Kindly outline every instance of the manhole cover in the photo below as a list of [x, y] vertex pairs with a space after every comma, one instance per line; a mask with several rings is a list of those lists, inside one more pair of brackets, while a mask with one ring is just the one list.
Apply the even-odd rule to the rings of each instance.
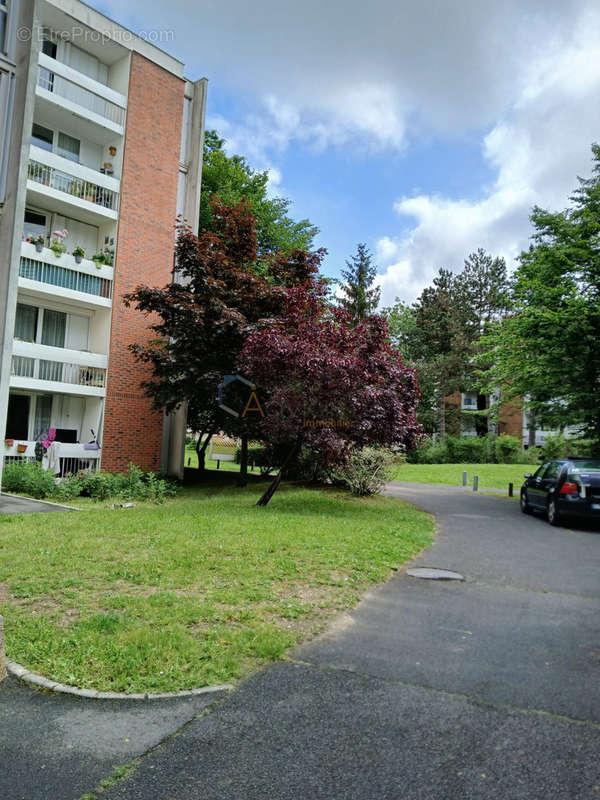
[[435, 580], [464, 580], [464, 576], [456, 572], [439, 568], [433, 568], [420, 567], [406, 570], [406, 574], [412, 577]]

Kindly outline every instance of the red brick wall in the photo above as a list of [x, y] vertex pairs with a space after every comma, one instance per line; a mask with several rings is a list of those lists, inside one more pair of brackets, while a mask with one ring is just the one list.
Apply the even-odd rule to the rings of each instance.
[[102, 457], [103, 468], [113, 471], [123, 471], [130, 461], [147, 470], [158, 470], [160, 462], [163, 414], [155, 412], [140, 386], [147, 369], [135, 361], [128, 349], [128, 344], [141, 342], [149, 337], [147, 321], [139, 312], [124, 307], [121, 296], [141, 283], [161, 286], [169, 281], [173, 262], [174, 230], [184, 92], [185, 82], [134, 52], [131, 63], [114, 285], [114, 294]]
[[523, 418], [522, 403], [518, 398], [512, 401], [502, 403], [500, 407], [498, 430], [499, 434], [509, 434], [515, 436], [521, 440], [523, 435]]

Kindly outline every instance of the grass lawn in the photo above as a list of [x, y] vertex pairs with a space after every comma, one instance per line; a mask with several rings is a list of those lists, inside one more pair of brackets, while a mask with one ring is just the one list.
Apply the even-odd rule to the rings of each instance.
[[472, 485], [473, 475], [479, 475], [479, 488], [489, 488], [508, 489], [508, 483], [513, 482], [516, 493], [523, 482], [525, 473], [533, 473], [538, 468], [534, 465], [528, 464], [405, 464], [394, 467], [392, 480], [425, 483], [456, 485], [462, 485], [462, 477], [463, 471], [467, 471], [469, 484]]
[[[194, 444], [186, 445], [185, 458], [185, 466], [198, 469], [198, 459]], [[238, 464], [233, 461], [220, 461], [219, 469], [222, 470], [238, 472], [240, 468]], [[208, 451], [205, 458], [205, 465], [207, 470], [217, 470], [217, 459], [208, 459]], [[259, 474], [259, 470], [255, 469], [255, 474]]]
[[87, 502], [86, 511], [0, 517], [0, 611], [4, 616], [7, 656], [34, 671], [61, 682], [110, 691], [147, 692], [170, 691], [235, 680], [282, 656], [287, 649], [323, 627], [334, 614], [353, 605], [368, 586], [388, 579], [390, 571], [432, 542], [433, 519], [398, 500], [381, 497], [359, 499], [335, 490], [282, 486], [266, 509], [254, 505], [265, 484], [254, 480], [244, 490], [221, 484], [185, 488], [180, 496], [160, 506], [138, 503], [134, 508], [114, 510]]

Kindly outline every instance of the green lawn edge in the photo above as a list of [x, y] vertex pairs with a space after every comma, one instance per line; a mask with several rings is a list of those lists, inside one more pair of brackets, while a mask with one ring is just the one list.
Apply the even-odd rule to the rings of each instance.
[[7, 657], [55, 681], [103, 691], [166, 692], [236, 681], [285, 655], [287, 650], [321, 631], [336, 614], [355, 605], [367, 589], [388, 579], [395, 569], [428, 546], [435, 536], [432, 517], [397, 499], [383, 497], [357, 498], [335, 489], [282, 485], [267, 508], [255, 507], [261, 486], [256, 481], [244, 489], [218, 484], [183, 488], [180, 496], [159, 506], [140, 502], [132, 508], [109, 508], [91, 504], [78, 512], [6, 516], [0, 519], [0, 612], [4, 616]]
[[524, 474], [536, 472], [537, 466], [529, 464], [410, 464], [395, 465], [392, 471], [391, 480], [431, 484], [440, 484], [461, 486], [463, 472], [467, 472], [468, 484], [472, 485], [473, 477], [477, 474], [480, 489], [508, 489], [508, 484], [512, 482], [516, 493], [524, 481]]

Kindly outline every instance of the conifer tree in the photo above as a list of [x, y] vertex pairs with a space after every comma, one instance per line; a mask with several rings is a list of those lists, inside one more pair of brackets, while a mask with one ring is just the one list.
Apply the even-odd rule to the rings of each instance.
[[343, 295], [339, 301], [341, 307], [348, 311], [356, 322], [363, 320], [374, 314], [380, 299], [380, 288], [373, 286], [377, 273], [377, 266], [372, 264], [370, 252], [364, 243], [358, 243], [356, 254], [351, 257], [351, 261], [346, 261], [347, 270], [342, 270], [342, 276], [345, 281], [342, 285]]

